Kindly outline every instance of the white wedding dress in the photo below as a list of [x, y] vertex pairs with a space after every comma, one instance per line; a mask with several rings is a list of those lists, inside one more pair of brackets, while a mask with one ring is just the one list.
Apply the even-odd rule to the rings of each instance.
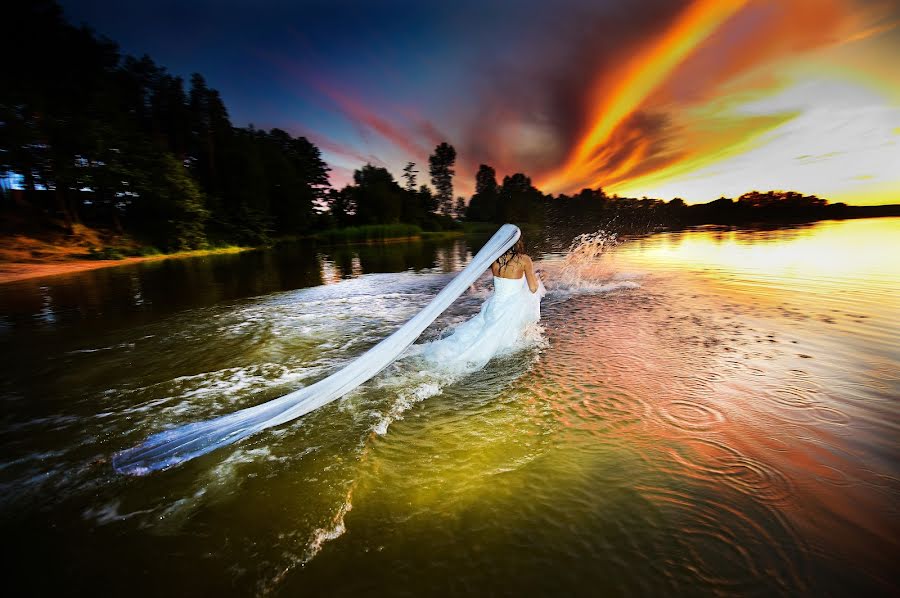
[[469, 372], [481, 369], [494, 357], [503, 355], [515, 349], [525, 341], [529, 331], [540, 319], [540, 300], [547, 293], [539, 277], [537, 290], [532, 294], [524, 274], [519, 280], [493, 276], [494, 292], [481, 306], [479, 313], [456, 327], [449, 336], [421, 345], [418, 354], [437, 369], [454, 372]]
[[[377, 374], [398, 358], [434, 320], [496, 260], [515, 244], [522, 232], [514, 225], [505, 223], [485, 244], [465, 267], [418, 313], [398, 329], [345, 366], [320, 380], [276, 399], [207, 420], [187, 423], [157, 432], [139, 444], [113, 455], [113, 468], [121, 474], [140, 475], [174, 466], [267, 429], [293, 420], [347, 394]], [[482, 305], [481, 324], [474, 324], [459, 331], [475, 343], [457, 343], [460, 350], [471, 344], [466, 355], [490, 358], [490, 353], [513, 342], [525, 320], [539, 318], [539, 298], [527, 297], [520, 292], [530, 293], [523, 279], [515, 281], [502, 280], [495, 285], [496, 295]], [[487, 342], [478, 340], [479, 336], [491, 336], [495, 332], [500, 338]], [[473, 337], [469, 336], [474, 331], [481, 332]]]

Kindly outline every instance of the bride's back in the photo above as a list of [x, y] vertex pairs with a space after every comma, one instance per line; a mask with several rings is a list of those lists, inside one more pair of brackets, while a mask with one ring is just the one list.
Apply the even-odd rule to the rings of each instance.
[[504, 254], [496, 261], [491, 264], [491, 270], [494, 276], [498, 278], [509, 279], [520, 279], [524, 276], [527, 282], [527, 286], [532, 293], [536, 292], [538, 288], [538, 281], [534, 272], [532, 260], [528, 255], [524, 253], [524, 244], [521, 237], [510, 250]]
[[520, 279], [526, 272], [527, 265], [531, 260], [526, 254], [518, 254], [507, 260], [498, 260], [493, 263], [491, 267], [493, 275], [501, 278]]

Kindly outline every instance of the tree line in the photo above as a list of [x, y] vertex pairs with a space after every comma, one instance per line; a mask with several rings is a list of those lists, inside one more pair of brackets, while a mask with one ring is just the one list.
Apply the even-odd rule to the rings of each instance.
[[459, 221], [573, 224], [596, 223], [618, 216], [624, 221], [678, 225], [775, 219], [813, 219], [851, 214], [852, 208], [792, 192], [749, 193], [735, 201], [725, 198], [707, 204], [687, 206], [683, 201], [610, 197], [601, 189], [586, 189], [575, 195], [546, 196], [522, 172], [506, 176], [499, 182], [492, 166], [481, 164], [475, 178], [475, 192], [470, 199], [454, 195], [456, 151], [449, 143], [440, 143], [428, 159], [427, 174], [432, 185], [420, 184], [416, 163], [405, 165], [400, 184], [386, 168], [367, 164], [354, 172], [352, 183], [339, 190], [329, 187], [329, 168], [314, 143], [277, 128], [269, 130], [233, 126], [221, 95], [197, 72], [186, 82], [146, 56], [138, 58], [122, 54], [114, 42], [66, 22], [59, 4], [51, 0], [14, 3], [4, 11], [8, 28], [0, 40], [7, 64], [6, 80], [0, 91], [0, 178], [21, 182], [23, 200], [52, 223], [57, 217], [67, 231], [80, 221], [128, 233], [163, 250], [192, 249], [213, 243], [262, 244], [274, 236], [302, 235], [339, 227], [408, 223], [429, 231], [460, 228]]
[[114, 42], [68, 24], [55, 1], [37, 0], [27, 3], [15, 3], [5, 11], [6, 23], [14, 23], [0, 40], [7, 61], [6, 82], [0, 90], [0, 177], [23, 187], [23, 198], [51, 223], [57, 216], [68, 231], [82, 221], [135, 235], [164, 250], [197, 248], [212, 242], [262, 244], [272, 236], [305, 234], [328, 227], [387, 222], [410, 222], [431, 229], [459, 226], [452, 217], [460, 206], [451, 207], [455, 150], [445, 142], [437, 147], [429, 163], [434, 188], [401, 188], [386, 169], [367, 165], [355, 172], [354, 184], [340, 190], [330, 189], [327, 167], [318, 148], [306, 138], [275, 128], [268, 131], [233, 125], [219, 92], [209, 87], [201, 74], [195, 73], [185, 82], [145, 55], [139, 58], [121, 54]]
[[631, 198], [607, 195], [601, 188], [584, 190], [572, 196], [560, 195], [547, 204], [547, 217], [554, 225], [572, 229], [596, 227], [597, 223], [604, 224], [612, 223], [621, 231], [646, 231], [660, 227], [677, 228], [706, 224], [732, 225], [762, 223], [784, 223], [807, 222], [818, 220], [884, 216], [900, 216], [900, 205], [872, 206], [850, 206], [844, 203], [831, 203], [814, 195], [806, 195], [793, 191], [772, 190], [764, 192], [750, 191], [735, 199], [724, 197], [705, 203], [688, 205], [679, 197], [667, 202], [647, 197]]

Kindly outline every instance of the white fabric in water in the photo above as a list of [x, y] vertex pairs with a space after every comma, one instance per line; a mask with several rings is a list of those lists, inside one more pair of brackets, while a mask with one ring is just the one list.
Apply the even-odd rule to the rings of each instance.
[[482, 305], [477, 315], [455, 327], [451, 335], [420, 346], [419, 354], [433, 368], [454, 373], [469, 373], [483, 368], [493, 357], [502, 355], [516, 348], [525, 335], [529, 326], [538, 322], [540, 318], [540, 300], [547, 293], [539, 278], [537, 292], [531, 293], [524, 275], [517, 280], [494, 276], [494, 292]]
[[265, 403], [206, 421], [191, 423], [155, 434], [139, 445], [116, 454], [113, 458], [113, 466], [118, 473], [140, 475], [173, 466], [239, 440], [267, 428], [285, 423], [312, 411], [346, 394], [364, 383], [390, 364], [461, 294], [497, 259], [519, 239], [521, 233], [517, 226], [505, 224], [491, 238], [464, 269], [424, 308], [396, 331], [339, 371], [311, 385]]

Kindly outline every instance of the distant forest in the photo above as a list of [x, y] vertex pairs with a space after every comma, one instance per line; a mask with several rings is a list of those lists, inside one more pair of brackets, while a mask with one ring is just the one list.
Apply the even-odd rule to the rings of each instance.
[[630, 226], [682, 226], [696, 224], [810, 220], [900, 213], [895, 206], [872, 208], [853, 207], [794, 192], [750, 192], [735, 200], [726, 198], [690, 207], [679, 199], [667, 201], [609, 196], [601, 189], [586, 189], [573, 196], [543, 194], [522, 172], [497, 180], [495, 169], [482, 164], [476, 175], [475, 195], [468, 199], [453, 195], [456, 151], [449, 143], [438, 144], [426, 165], [430, 186], [419, 183], [417, 164], [407, 163], [399, 183], [387, 169], [368, 164], [355, 171], [352, 184], [338, 190], [329, 187], [328, 168], [315, 144], [276, 128], [268, 131], [232, 125], [221, 95], [196, 73], [186, 82], [146, 56], [138, 58], [122, 54], [114, 42], [66, 22], [59, 4], [53, 1], [14, 2], [4, 10], [5, 31], [0, 42], [6, 61], [5, 81], [0, 91], [0, 178], [6, 182], [0, 204], [4, 210], [28, 207], [48, 224], [70, 231], [77, 222], [130, 235], [165, 251], [200, 248], [215, 244], [261, 245], [276, 237], [304, 235], [342, 227], [406, 223], [427, 231], [460, 229], [462, 220], [581, 226], [618, 219]]

